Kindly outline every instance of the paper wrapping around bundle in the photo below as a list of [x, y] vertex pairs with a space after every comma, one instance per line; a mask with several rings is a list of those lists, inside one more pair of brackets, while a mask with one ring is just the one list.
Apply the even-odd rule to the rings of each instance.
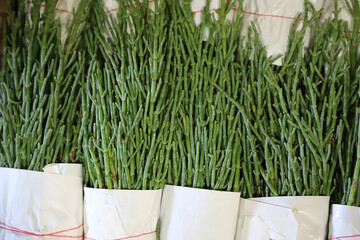
[[82, 173], [82, 168], [81, 164], [52, 164], [44, 167], [44, 172], [40, 172], [6, 168], [0, 168], [0, 239], [13, 240], [53, 240], [66, 239], [67, 236], [73, 239], [82, 239], [83, 234], [82, 221], [83, 214]]
[[[290, 31], [292, 26], [299, 14], [304, 13], [304, 0], [275, 0], [271, 1], [261, 0], [245, 0], [243, 4], [243, 18], [242, 35], [247, 36], [248, 29], [253, 21], [258, 32], [263, 45], [266, 47], [268, 57], [275, 57], [281, 55], [286, 55]], [[325, 0], [310, 0], [310, 4], [311, 2], [317, 10], [321, 9], [324, 6]], [[310, 37], [307, 33], [304, 39], [304, 48], [308, 45]], [[278, 59], [274, 64], [278, 65], [282, 65], [282, 59]], [[299, 27], [303, 26], [301, 19]]]
[[[251, 27], [251, 22], [253, 22], [258, 32], [263, 45], [266, 47], [268, 57], [275, 57], [280, 55], [284, 56], [287, 51], [287, 49], [290, 31], [292, 26], [299, 14], [303, 13], [305, 1], [293, 0], [275, 0], [271, 1], [261, 0], [244, 0], [242, 7], [242, 30], [241, 35], [247, 38], [249, 27]], [[191, 9], [194, 15], [194, 21], [197, 26], [201, 23], [204, 9], [206, 4], [206, 0], [193, 0], [191, 3]], [[310, 0], [316, 10], [323, 8], [325, 9], [323, 17], [331, 17], [333, 8], [331, 1], [317, 0]], [[211, 0], [210, 2], [209, 11], [214, 13], [215, 20], [219, 18], [215, 11], [221, 8], [221, 0]], [[231, 9], [226, 17], [227, 20], [231, 21], [235, 19], [236, 9], [240, 6], [235, 5], [235, 8]], [[349, 20], [349, 16], [345, 9], [340, 15], [340, 18]], [[304, 40], [304, 47], [308, 46], [310, 38], [309, 34], [306, 34]], [[207, 40], [209, 36], [208, 31], [205, 31], [203, 40]], [[282, 65], [282, 59], [278, 59], [274, 64], [278, 65]], [[303, 20], [300, 20], [299, 29], [302, 25]]]
[[[119, 1], [117, 0], [102, 0], [103, 5], [105, 13], [107, 14], [111, 26], [116, 25], [117, 20], [118, 16], [119, 6]], [[112, 39], [112, 36], [110, 32], [109, 26], [105, 25], [103, 27], [104, 34], [106, 39]], [[155, 5], [154, 0], [150, 0], [148, 1], [149, 5], [148, 4], [149, 8], [150, 9], [154, 11], [155, 7]], [[129, 1], [123, 1], [124, 7], [128, 9], [129, 10], [131, 6], [128, 2]], [[127, 31], [130, 35], [131, 31], [130, 25], [128, 22], [127, 27]], [[133, 4], [136, 5], [136, 1], [133, 1]], [[142, 3], [145, 1], [140, 1], [138, 2]], [[162, 0], [157, 0], [160, 1]]]
[[[271, 1], [261, 0], [244, 0], [242, 11], [243, 15], [242, 30], [243, 30], [242, 35], [247, 36], [248, 28], [253, 20], [256, 28], [259, 33], [261, 41], [266, 48], [268, 57], [272, 56], [274, 57], [280, 55], [284, 56], [286, 54], [289, 38], [290, 30], [297, 16], [304, 12], [304, 7], [305, 1], [293, 0], [275, 0]], [[324, 9], [320, 20], [323, 22], [324, 20], [333, 18], [334, 5], [334, 1], [318, 0], [310, 0], [309, 2], [313, 5], [316, 10]], [[339, 14], [339, 18], [348, 22], [351, 30], [353, 23], [353, 19], [346, 5], [345, 0], [338, 0], [338, 6], [341, 10]], [[304, 45], [305, 49], [309, 45], [310, 39], [309, 31], [307, 32], [304, 38]], [[278, 59], [274, 64], [281, 65], [282, 63], [282, 59]], [[303, 20], [300, 20], [299, 29], [302, 25]]]
[[348, 239], [355, 240], [360, 239], [360, 208], [351, 206], [333, 204], [331, 210], [331, 214], [329, 222], [329, 239], [342, 239], [346, 240]]
[[[194, 14], [194, 21], [195, 25], [199, 25], [202, 21], [203, 12], [207, 2], [207, 0], [193, 0], [190, 5], [192, 13]], [[221, 8], [221, 0], [211, 0], [210, 3], [209, 7], [209, 11], [214, 13], [214, 17], [218, 20], [219, 18], [218, 13], [217, 15], [216, 11]], [[234, 12], [232, 12], [236, 9], [231, 9], [226, 17], [227, 20], [233, 20]]]
[[[197, 27], [201, 22], [202, 22], [203, 12], [207, 2], [207, 0], [193, 0], [190, 5], [194, 18], [194, 22]], [[220, 19], [219, 18], [218, 14], [215, 12], [221, 8], [221, 0], [210, 0], [209, 11], [214, 14], [213, 15], [216, 20]], [[228, 14], [226, 16], [226, 21], [230, 21], [234, 20], [234, 10], [236, 10], [237, 4], [235, 8], [230, 10]], [[207, 27], [206, 27], [204, 32], [203, 39], [205, 42], [209, 37], [209, 31]]]
[[[57, 1], [55, 12], [55, 18], [60, 20], [61, 32], [61, 41], [64, 45], [67, 38], [69, 29], [71, 25], [73, 19], [73, 15], [77, 8], [81, 0], [59, 0], [61, 1]], [[33, 5], [32, 1], [25, 0], [26, 8], [27, 13], [30, 13], [30, 11]], [[40, 13], [43, 14], [44, 12], [44, 6], [45, 2], [43, 2], [41, 6]]]
[[[109, 19], [109, 22], [113, 24], [113, 23], [117, 21], [118, 10], [119, 8], [119, 4], [118, 0], [102, 0], [103, 5], [105, 13], [106, 13]], [[104, 25], [103, 27], [104, 31], [104, 34], [106, 38], [112, 38], [110, 32], [110, 30], [108, 26]], [[129, 29], [128, 30], [129, 32]]]
[[330, 197], [314, 197], [274, 197], [262, 198], [240, 199], [239, 215], [236, 236], [235, 240], [251, 240], [255, 239], [260, 240], [301, 240], [305, 239], [310, 240], [325, 240], [326, 236], [329, 202]]
[[235, 235], [237, 217], [240, 197], [240, 193], [215, 191], [183, 187], [171, 186], [166, 185], [163, 191], [161, 207], [161, 223], [160, 240], [198, 240], [202, 239], [211, 240], [233, 240]]
[[[353, 24], [353, 18], [350, 13], [345, 0], [338, 0], [338, 8], [341, 9], [339, 13], [339, 19], [346, 21], [349, 23], [349, 27], [352, 28]], [[333, 18], [334, 5], [334, 1], [325, 1], [324, 6], [323, 5], [324, 11], [322, 17], [323, 20], [330, 18]]]
[[162, 190], [114, 190], [102, 189], [84, 188], [84, 225], [85, 239], [107, 240], [135, 238], [139, 237], [142, 240], [156, 240], [156, 230], [157, 222], [160, 216], [160, 206]]

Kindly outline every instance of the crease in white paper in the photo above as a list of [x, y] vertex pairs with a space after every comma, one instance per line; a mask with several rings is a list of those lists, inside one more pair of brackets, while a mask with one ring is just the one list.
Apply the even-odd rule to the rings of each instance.
[[237, 217], [240, 197], [240, 193], [217, 191], [184, 187], [166, 185], [163, 191], [161, 206], [161, 216], [160, 220], [161, 224], [160, 240], [197, 240], [201, 239], [212, 240], [233, 240], [235, 235]]
[[[245, 199], [241, 199], [240, 207], [239, 212], [241, 221], [243, 221], [240, 233], [241, 236], [240, 239], [262, 239], [266, 240], [270, 239], [277, 240], [296, 240], [296, 236], [298, 232], [298, 223], [295, 216], [292, 208], [254, 201]], [[256, 236], [259, 238], [254, 238]]]
[[[82, 209], [83, 205], [82, 190], [81, 164], [55, 164], [44, 168], [46, 172], [40, 172], [7, 168], [0, 168], [0, 239], [13, 240], [56, 240], [65, 238], [58, 236], [69, 236], [73, 238], [77, 237], [82, 238]], [[65, 231], [60, 234], [49, 235], [60, 231]], [[45, 234], [45, 236], [37, 237], [36, 234]]]
[[[345, 237], [349, 237], [348, 239], [360, 239], [360, 207], [349, 206], [336, 204], [331, 205], [331, 213], [329, 223], [329, 239], [334, 239], [339, 238], [346, 239]], [[354, 237], [357, 236], [357, 238]]]
[[267, 239], [280, 240], [286, 240], [287, 238], [283, 235], [275, 231], [269, 226], [266, 223], [261, 217], [257, 216], [245, 216], [244, 221], [244, 230], [242, 231], [241, 238], [246, 239], [260, 239], [258, 240], [264, 239], [269, 240]]
[[114, 190], [102, 189], [84, 188], [84, 230], [86, 238], [108, 240], [116, 239], [141, 237], [141, 240], [156, 240], [156, 230], [157, 222], [160, 216], [160, 206], [162, 190]]
[[47, 173], [51, 173], [56, 174], [67, 176], [82, 177], [82, 169], [81, 165], [77, 164], [48, 164], [43, 168], [43, 172]]
[[[267, 235], [272, 231], [275, 233], [280, 235], [272, 237], [274, 239], [281, 239], [283, 235], [288, 240], [300, 240], [304, 239], [313, 240], [324, 240], [326, 237], [326, 231], [328, 215], [329, 201], [329, 197], [323, 196], [313, 196], [307, 197], [300, 196], [296, 197], [273, 197], [261, 198], [241, 199], [240, 203], [238, 224], [237, 227], [236, 240], [248, 240], [252, 239], [247, 236], [249, 227], [245, 223], [245, 218], [260, 218], [265, 224], [260, 225], [263, 229], [266, 225], [268, 229], [265, 231], [262, 239], [269, 239]], [[250, 229], [256, 229], [255, 225]], [[258, 219], [255, 223], [259, 223]]]

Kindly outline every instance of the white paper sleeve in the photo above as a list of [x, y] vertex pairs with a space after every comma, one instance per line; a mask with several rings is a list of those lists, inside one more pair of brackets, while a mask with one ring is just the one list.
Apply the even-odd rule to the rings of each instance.
[[235, 235], [237, 217], [240, 197], [240, 193], [216, 191], [166, 185], [163, 192], [161, 207], [161, 219], [160, 240], [167, 240], [233, 240]]
[[[74, 11], [76, 11], [77, 7], [78, 7], [81, 0], [59, 0], [56, 5], [55, 12], [55, 18], [60, 20], [61, 34], [61, 41], [63, 45], [64, 45], [67, 38], [69, 29], [71, 25], [73, 18]], [[31, 9], [33, 5], [33, 1], [25, 0], [27, 15], [30, 14]], [[40, 6], [40, 14], [43, 14], [45, 5], [44, 1]]]
[[[190, 5], [192, 13], [194, 14], [194, 21], [195, 25], [199, 25], [202, 21], [203, 12], [207, 2], [206, 0], [193, 0]], [[210, 12], [214, 12], [220, 8], [221, 4], [221, 0], [212, 0], [210, 1], [209, 10]], [[218, 15], [216, 14], [215, 13], [215, 18], [218, 19]]]
[[251, 239], [266, 240], [270, 239], [279, 240], [296, 240], [296, 236], [298, 231], [298, 224], [295, 217], [292, 209], [288, 207], [283, 207], [269, 204], [265, 203], [257, 202], [245, 199], [241, 199], [240, 207], [239, 211], [241, 215], [240, 221], [242, 221], [241, 225], [240, 238], [245, 240]]
[[341, 239], [348, 240], [356, 240], [360, 239], [360, 208], [351, 206], [333, 204], [331, 210], [331, 214], [329, 222], [329, 240]]
[[277, 240], [325, 240], [328, 215], [329, 201], [329, 197], [304, 197], [301, 196], [297, 197], [273, 197], [263, 198], [241, 199], [239, 210], [239, 215], [236, 236], [235, 240], [254, 240], [252, 239], [266, 240], [270, 239]]
[[[207, 0], [193, 0], [190, 5], [192, 13], [194, 17], [194, 22], [197, 27], [202, 21], [202, 20], [204, 13], [204, 9], [207, 3]], [[210, 0], [209, 8], [209, 12], [213, 15], [216, 20], [220, 19], [219, 18], [218, 14], [215, 12], [221, 8], [221, 0]], [[236, 6], [227, 13], [226, 18], [226, 20], [229, 21], [235, 20], [234, 19], [235, 14], [234, 13], [238, 5], [234, 5]], [[206, 26], [203, 37], [203, 41], [206, 41], [209, 37], [209, 30]]]
[[84, 188], [84, 224], [85, 239], [96, 240], [130, 239], [149, 240], [156, 240], [156, 230], [157, 222], [160, 216], [160, 206], [162, 190], [114, 190], [102, 189]]
[[[304, 12], [304, 0], [274, 0], [270, 1], [262, 0], [244, 0], [242, 12], [243, 18], [242, 35], [246, 37], [247, 35], [248, 29], [251, 25], [251, 22], [253, 22], [260, 36], [262, 43], [266, 48], [268, 57], [275, 57], [280, 55], [284, 56], [287, 51], [290, 31], [292, 26], [299, 14]], [[314, 7], [318, 10], [324, 7], [325, 1], [323, 0], [310, 0]], [[304, 47], [308, 46], [309, 40], [309, 35], [307, 34], [304, 40]], [[282, 65], [282, 59], [278, 59], [274, 64], [278, 65]], [[300, 28], [302, 25], [303, 19], [300, 18]]]
[[[119, 6], [119, 1], [117, 0], [102, 0], [104, 10], [108, 18], [108, 19], [112, 29], [115, 24], [116, 26], [118, 16]], [[113, 40], [113, 38], [111, 34], [110, 28], [108, 25], [104, 24], [103, 28], [104, 34], [106, 39], [110, 39]], [[121, 6], [129, 10], [132, 5], [136, 6], [136, 1], [134, 0], [131, 6], [131, 4], [128, 3], [131, 1], [123, 1], [124, 6]], [[148, 1], [149, 5], [148, 4], [150, 10], [154, 11], [155, 7], [155, 0], [150, 0]], [[131, 34], [131, 30], [133, 30], [130, 25], [128, 21], [127, 26], [127, 33]], [[127, 20], [131, 22], [132, 20], [130, 16]], [[139, 0], [140, 4], [144, 2]], [[160, 1], [162, 0], [158, 0], [156, 1]]]
[[72, 239], [82, 239], [83, 235], [83, 212], [82, 175], [82, 168], [81, 164], [53, 164], [45, 167], [44, 172], [40, 172], [6, 168], [0, 168], [0, 239], [13, 240], [49, 240]]

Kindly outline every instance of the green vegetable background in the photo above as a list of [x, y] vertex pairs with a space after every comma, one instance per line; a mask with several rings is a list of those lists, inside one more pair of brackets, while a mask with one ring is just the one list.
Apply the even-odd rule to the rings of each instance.
[[[295, 20], [289, 37], [287, 52], [283, 57], [281, 67], [272, 63], [279, 58], [267, 58], [266, 50], [254, 25], [248, 30], [248, 36], [240, 36], [243, 25], [240, 1], [221, 1], [221, 9], [209, 12], [210, 0], [203, 11], [201, 24], [195, 25], [190, 0], [130, 1], [119, 1], [118, 17], [110, 18], [100, 0], [82, 0], [73, 18], [66, 42], [61, 42], [60, 23], [55, 17], [56, 1], [45, 0], [44, 13], [40, 15], [41, 1], [34, 0], [30, 14], [26, 15], [24, 1], [9, 4], [10, 21], [5, 29], [5, 44], [0, 77], [0, 166], [40, 171], [45, 164], [59, 162], [67, 163], [80, 162], [84, 164], [85, 186], [112, 189], [158, 189], [167, 184], [217, 190], [241, 192], [242, 197], [320, 195], [331, 196], [331, 202], [360, 206], [360, 91], [359, 48], [360, 6], [357, 0], [346, 2], [354, 22], [350, 24], [339, 19], [338, 1], [334, 0], [335, 9], [331, 19], [323, 19], [323, 10], [317, 10], [305, 0], [305, 12]], [[236, 13], [233, 22], [225, 19], [230, 10]], [[304, 45], [306, 35], [310, 36], [310, 45]]]

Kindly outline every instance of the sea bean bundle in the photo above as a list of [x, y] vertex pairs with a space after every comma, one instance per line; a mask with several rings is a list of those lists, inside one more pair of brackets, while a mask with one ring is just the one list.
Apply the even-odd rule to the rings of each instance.
[[[94, 35], [88, 34], [87, 41], [91, 58], [91, 62], [82, 94], [83, 101], [83, 118], [82, 129], [84, 157], [90, 177], [90, 186], [113, 189], [159, 189], [165, 184], [166, 166], [165, 155], [169, 154], [167, 150], [171, 145], [166, 142], [171, 142], [172, 134], [169, 135], [171, 106], [175, 103], [169, 99], [171, 91], [169, 85], [171, 81], [170, 68], [172, 54], [171, 49], [171, 27], [167, 21], [167, 15], [164, 2], [155, 2], [154, 13], [148, 11], [148, 1], [143, 4], [133, 4], [130, 8], [120, 1], [119, 6], [118, 18], [108, 18], [105, 14], [101, 2], [97, 2], [97, 7], [93, 10], [97, 18], [94, 25], [96, 29]], [[106, 37], [103, 33], [103, 26], [109, 27], [110, 37]]]
[[[81, 1], [78, 11], [74, 14], [72, 23], [65, 43], [61, 43], [60, 22], [55, 18], [56, 2], [35, 0], [31, 2], [32, 8], [27, 12], [29, 2], [21, 1], [9, 5], [10, 25], [9, 35], [4, 34], [5, 43], [3, 61], [0, 77], [1, 81], [0, 88], [1, 95], [0, 102], [1, 130], [0, 166], [23, 168], [31, 170], [41, 170], [45, 164], [57, 162], [76, 162], [76, 141], [78, 129], [77, 116], [80, 99], [79, 88], [79, 81], [83, 77], [85, 60], [83, 52], [79, 44], [84, 23], [81, 19], [85, 17], [87, 1]], [[11, 9], [13, 5], [17, 9]]]

